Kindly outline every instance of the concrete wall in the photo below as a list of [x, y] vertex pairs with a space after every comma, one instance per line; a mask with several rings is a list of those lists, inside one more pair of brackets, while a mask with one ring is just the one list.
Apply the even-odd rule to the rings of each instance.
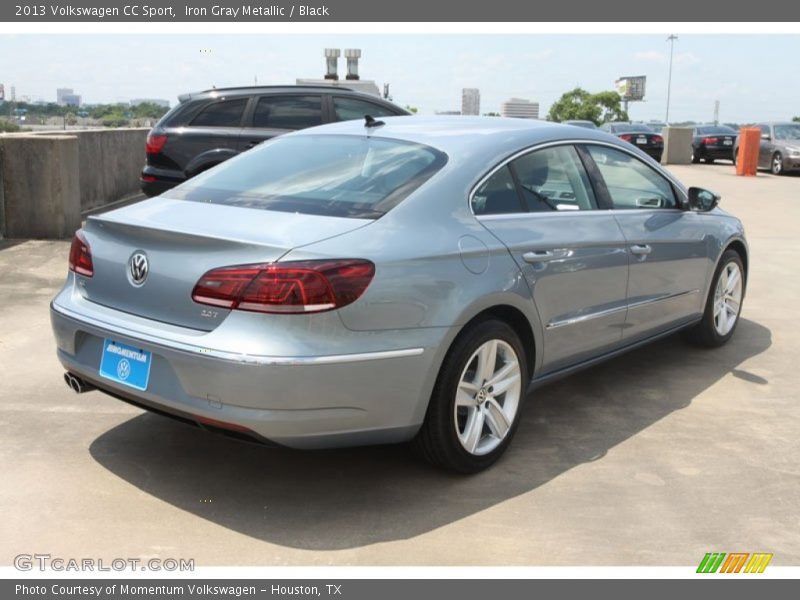
[[139, 177], [145, 161], [144, 145], [148, 129], [114, 129], [76, 132], [72, 134], [77, 136], [80, 182], [80, 198], [82, 211], [96, 208], [139, 192], [140, 187]]
[[69, 238], [81, 223], [79, 183], [78, 141], [76, 137], [59, 135], [47, 136], [0, 136], [0, 218], [0, 232], [4, 237], [25, 238]]
[[7, 238], [68, 238], [81, 224], [81, 212], [100, 207], [139, 193], [139, 175], [144, 162], [144, 144], [148, 129], [115, 129], [103, 130], [0, 135], [0, 236]]

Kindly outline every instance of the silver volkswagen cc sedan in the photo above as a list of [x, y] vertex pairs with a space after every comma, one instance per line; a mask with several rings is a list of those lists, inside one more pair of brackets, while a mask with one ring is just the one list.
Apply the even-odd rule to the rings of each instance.
[[95, 388], [120, 399], [205, 428], [301, 449], [409, 441], [433, 463], [462, 473], [487, 468], [506, 450], [518, 424], [526, 393], [541, 384], [681, 329], [696, 344], [719, 347], [733, 336], [745, 291], [748, 253], [741, 222], [717, 207], [718, 196], [704, 189], [688, 188], [637, 148], [601, 131], [519, 119], [401, 117], [326, 125], [273, 139], [155, 198], [89, 218], [72, 242], [67, 283], [51, 303], [52, 323], [67, 383], [78, 392]]

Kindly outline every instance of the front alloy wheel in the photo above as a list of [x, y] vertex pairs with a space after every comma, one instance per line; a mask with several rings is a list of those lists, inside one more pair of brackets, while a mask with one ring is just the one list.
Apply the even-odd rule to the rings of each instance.
[[718, 278], [714, 298], [714, 325], [717, 332], [720, 336], [726, 336], [734, 327], [738, 318], [742, 297], [742, 271], [736, 262], [731, 261], [725, 267]]
[[506, 322], [494, 319], [488, 319], [469, 326], [458, 335], [444, 360], [431, 397], [424, 422], [413, 442], [414, 448], [427, 460], [438, 466], [462, 473], [473, 473], [488, 467], [502, 455], [511, 441], [519, 421], [521, 406], [528, 380], [528, 369], [525, 351], [518, 335]]
[[730, 249], [725, 251], [721, 258], [709, 291], [702, 320], [692, 327], [684, 332], [684, 336], [691, 344], [707, 347], [717, 347], [723, 345], [732, 337], [739, 320], [745, 289], [746, 274], [741, 257], [736, 251]]
[[783, 171], [783, 161], [781, 153], [777, 152], [773, 156], [771, 164], [771, 172], [775, 175], [781, 175]]

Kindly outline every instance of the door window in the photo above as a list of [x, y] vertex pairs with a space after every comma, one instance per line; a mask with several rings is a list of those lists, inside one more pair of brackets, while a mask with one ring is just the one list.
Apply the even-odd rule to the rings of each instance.
[[677, 204], [674, 189], [669, 181], [643, 162], [627, 153], [610, 147], [588, 145], [587, 150], [596, 164], [608, 190], [609, 195], [615, 209], [629, 209], [676, 208]]
[[237, 98], [239, 99], [225, 100], [212, 103], [207, 106], [195, 117], [191, 123], [192, 126], [205, 127], [236, 127], [240, 126], [244, 110], [248, 101], [248, 98]]
[[281, 95], [279, 96], [265, 96], [258, 99], [253, 118], [253, 127], [296, 130], [315, 126], [322, 124], [322, 117], [321, 96], [315, 95], [302, 95], [293, 96]]

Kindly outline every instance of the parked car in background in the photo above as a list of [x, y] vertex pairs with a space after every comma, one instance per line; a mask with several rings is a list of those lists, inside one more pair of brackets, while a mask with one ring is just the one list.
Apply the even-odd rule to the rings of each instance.
[[613, 134], [625, 141], [637, 147], [649, 155], [657, 161], [660, 162], [663, 152], [663, 137], [655, 132], [646, 125], [639, 123], [610, 122], [602, 124], [600, 129]]
[[293, 131], [332, 122], [363, 118], [368, 114], [375, 118], [412, 114], [404, 109], [378, 97], [341, 86], [271, 86], [213, 89], [179, 96], [180, 103], [163, 117], [149, 133], [146, 143], [146, 163], [141, 175], [141, 190], [148, 196], [157, 195], [210, 168], [266, 140]]
[[[717, 207], [718, 195], [699, 188], [686, 188], [675, 176], [614, 135], [532, 120], [477, 117], [387, 118], [380, 124], [366, 120], [332, 124], [274, 138], [158, 197], [88, 218], [72, 243], [67, 281], [51, 304], [52, 324], [67, 383], [77, 392], [95, 388], [133, 404], [214, 431], [303, 449], [411, 441], [431, 462], [462, 473], [489, 467], [509, 447], [530, 389], [680, 330], [694, 343], [710, 347], [724, 345], [734, 335], [746, 289], [748, 257], [741, 221]], [[657, 365], [653, 364], [653, 385], [658, 386]]]
[[574, 126], [581, 127], [589, 129], [598, 129], [595, 123], [591, 121], [587, 120], [567, 120], [562, 122], [562, 124]]
[[664, 128], [668, 126], [668, 124], [663, 122], [655, 121], [650, 121], [645, 124], [656, 133], [661, 134]]
[[693, 131], [692, 148], [692, 163], [703, 161], [710, 164], [719, 159], [734, 161], [733, 150], [739, 133], [733, 128], [723, 125], [706, 124], [695, 126]]
[[[761, 130], [761, 138], [758, 159], [758, 169], [769, 169], [775, 176], [790, 172], [800, 171], [800, 122], [763, 122], [752, 126]], [[734, 151], [734, 160], [738, 155], [738, 139]]]

